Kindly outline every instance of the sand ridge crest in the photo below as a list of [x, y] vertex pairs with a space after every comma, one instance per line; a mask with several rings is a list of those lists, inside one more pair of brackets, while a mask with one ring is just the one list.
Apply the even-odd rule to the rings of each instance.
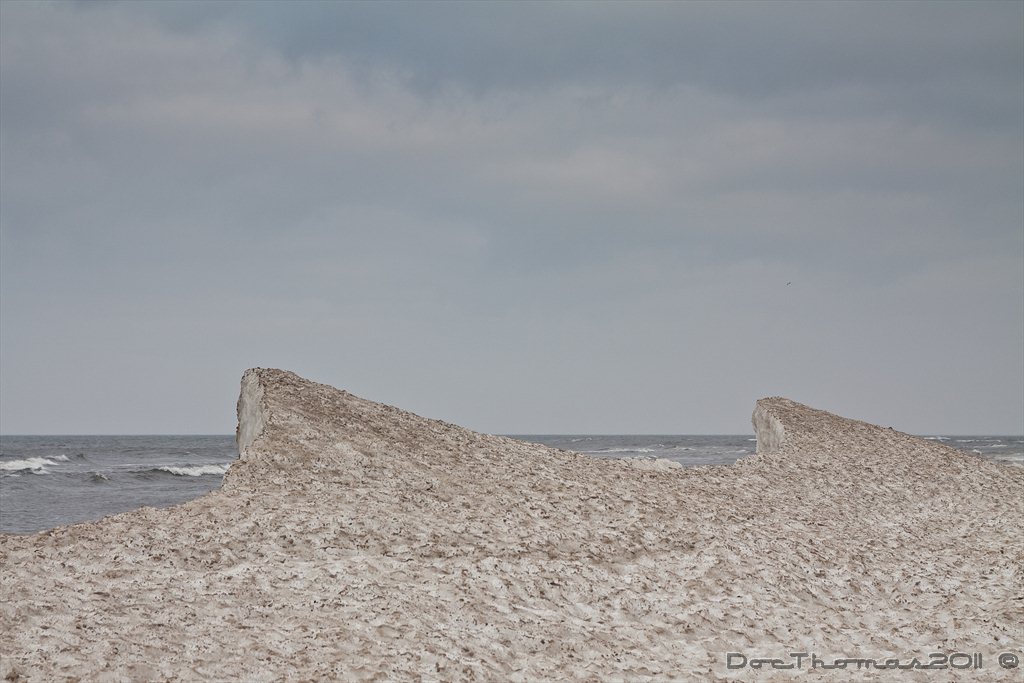
[[[962, 454], [934, 443], [775, 397], [758, 401], [754, 417], [760, 452], [734, 466], [684, 469], [596, 458], [484, 434], [375, 403], [278, 369], [252, 369], [244, 375], [238, 409], [240, 454], [219, 491], [167, 510], [146, 509], [25, 537], [0, 536], [0, 673], [14, 678], [308, 680], [728, 680], [744, 674], [726, 669], [727, 651], [769, 657], [803, 649], [825, 656], [896, 656], [963, 650], [986, 653], [986, 678], [1015, 679], [992, 662], [997, 651], [1019, 650], [1024, 557], [1024, 472]], [[777, 440], [762, 450], [762, 430]], [[848, 681], [846, 672], [823, 675]]]

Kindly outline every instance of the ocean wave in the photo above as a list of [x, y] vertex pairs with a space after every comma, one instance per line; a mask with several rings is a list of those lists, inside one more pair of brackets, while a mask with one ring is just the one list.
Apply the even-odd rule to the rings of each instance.
[[11, 472], [24, 471], [30, 471], [34, 474], [48, 474], [46, 467], [55, 465], [61, 461], [67, 461], [66, 456], [55, 456], [51, 459], [40, 457], [33, 457], [25, 459], [6, 462], [0, 462], [0, 470]]
[[581, 453], [594, 454], [621, 453], [656, 453], [664, 449], [648, 448], [607, 448], [605, 449], [580, 451]]
[[185, 466], [180, 467], [166, 466], [155, 468], [155, 471], [159, 471], [168, 473], [178, 476], [189, 476], [194, 477], [198, 476], [211, 475], [224, 476], [230, 464], [209, 464], [207, 465]]

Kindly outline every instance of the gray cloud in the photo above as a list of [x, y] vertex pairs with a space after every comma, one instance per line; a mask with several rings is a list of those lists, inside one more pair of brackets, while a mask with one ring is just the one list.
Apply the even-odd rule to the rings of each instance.
[[916, 86], [974, 76], [1016, 83], [1021, 8], [1010, 3], [966, 3], [892, 4], [874, 7], [855, 2], [835, 3], [766, 2], [757, 4], [628, 2], [592, 3], [508, 3], [492, 6], [457, 3], [219, 3], [203, 6], [175, 3], [147, 3], [147, 9], [165, 25], [189, 33], [211, 26], [236, 25], [295, 61], [343, 54], [359, 66], [384, 64], [411, 73], [415, 79], [435, 85], [454, 81], [480, 90], [567, 82], [617, 84], [642, 82], [653, 85], [691, 84], [748, 95], [771, 96], [794, 91], [832, 88], [841, 83]]
[[231, 396], [241, 370], [250, 365], [284, 366], [382, 400], [489, 431], [742, 432], [754, 397], [778, 393], [915, 431], [1021, 431], [1024, 332], [1022, 68], [1020, 4], [518, 4], [189, 3], [29, 4], [0, 5], [0, 140], [3, 324], [0, 328], [3, 432], [231, 431]]

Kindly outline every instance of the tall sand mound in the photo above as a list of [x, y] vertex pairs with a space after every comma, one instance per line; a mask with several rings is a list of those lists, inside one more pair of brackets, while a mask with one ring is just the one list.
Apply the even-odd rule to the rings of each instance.
[[759, 400], [753, 417], [760, 452], [736, 465], [685, 469], [668, 462], [600, 459], [470, 431], [362, 399], [280, 370], [246, 371], [238, 407], [240, 456], [218, 491], [172, 509], [145, 509], [28, 536], [0, 536], [0, 674], [14, 680], [494, 680], [698, 680], [791, 677], [796, 671], [751, 670], [752, 659], [807, 652], [799, 667], [810, 675], [811, 654], [830, 664], [836, 658], [925, 658], [932, 652], [982, 654], [982, 671], [814, 671], [813, 676], [839, 680], [1019, 679], [1020, 670], [1000, 668], [998, 654], [1021, 653], [1024, 610], [1024, 469], [996, 464], [895, 431], [831, 415], [781, 398]]

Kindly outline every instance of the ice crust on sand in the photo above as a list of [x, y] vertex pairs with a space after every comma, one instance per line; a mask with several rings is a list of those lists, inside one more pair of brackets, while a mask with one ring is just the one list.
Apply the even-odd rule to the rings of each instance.
[[[985, 680], [1019, 680], [1019, 671], [998, 668], [999, 653], [1020, 652], [1024, 555], [1024, 469], [999, 465], [942, 445], [777, 398], [758, 400], [753, 418], [759, 453], [730, 466], [679, 468], [661, 462], [597, 458], [479, 433], [375, 403], [280, 370], [253, 369], [245, 372], [238, 407], [239, 458], [226, 473], [222, 489], [174, 508], [140, 510], [27, 536], [0, 536], [0, 678], [39, 680], [584, 680], [731, 680], [753, 672], [727, 669], [727, 652], [770, 658], [803, 651], [823, 657], [909, 658], [936, 652], [982, 652]], [[816, 680], [850, 680], [851, 672], [817, 670]], [[900, 680], [936, 680], [934, 671], [909, 671]], [[761, 669], [758, 679], [791, 678], [794, 672]], [[855, 672], [868, 680], [893, 674]]]

